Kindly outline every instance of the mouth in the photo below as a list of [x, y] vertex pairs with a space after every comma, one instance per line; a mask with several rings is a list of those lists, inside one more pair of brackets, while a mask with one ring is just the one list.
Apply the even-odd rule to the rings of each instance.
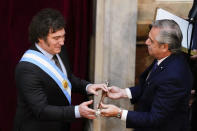
[[60, 47], [56, 47], [56, 49], [61, 49], [61, 45]]

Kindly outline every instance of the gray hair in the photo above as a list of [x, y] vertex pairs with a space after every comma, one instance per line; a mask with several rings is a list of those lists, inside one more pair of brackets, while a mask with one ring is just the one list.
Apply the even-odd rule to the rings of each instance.
[[159, 34], [156, 38], [157, 42], [161, 44], [166, 44], [164, 43], [168, 44], [168, 50], [169, 50], [173, 53], [180, 51], [181, 47], [182, 38], [183, 38], [181, 30], [178, 24], [173, 20], [164, 19], [162, 20], [157, 20], [152, 23], [151, 27], [159, 28], [160, 30]]

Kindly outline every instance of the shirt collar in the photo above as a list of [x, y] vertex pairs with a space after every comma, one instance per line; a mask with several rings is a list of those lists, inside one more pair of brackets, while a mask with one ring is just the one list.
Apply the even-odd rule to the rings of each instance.
[[157, 60], [157, 64], [158, 66], [162, 63], [161, 62], [165, 60], [168, 56], [165, 57], [159, 60]]
[[51, 60], [53, 56], [53, 55], [49, 53], [38, 45], [36, 42], [35, 45], [38, 49], [40, 51], [47, 57]]

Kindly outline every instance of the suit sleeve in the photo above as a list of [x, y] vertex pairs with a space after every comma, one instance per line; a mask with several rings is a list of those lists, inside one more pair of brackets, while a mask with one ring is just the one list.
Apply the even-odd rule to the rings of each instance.
[[89, 81], [82, 80], [74, 75], [75, 74], [71, 74], [70, 79], [71, 83], [73, 88], [72, 87], [72, 92], [76, 92], [84, 94], [87, 94], [86, 90], [86, 86], [91, 83], [87, 82]]
[[132, 99], [130, 99], [131, 103], [133, 104], [137, 103], [142, 93], [142, 86], [138, 85], [137, 86], [131, 87], [129, 88], [131, 93]]
[[36, 118], [42, 120], [55, 120], [72, 121], [75, 117], [74, 111], [74, 107], [72, 106], [59, 106], [51, 105], [49, 104], [47, 99], [48, 99], [45, 92], [45, 88], [42, 79], [40, 76], [39, 71], [40, 69], [36, 66], [30, 63], [24, 62], [22, 62], [17, 66], [15, 74], [16, 84], [19, 94], [19, 99], [24, 100], [24, 103], [27, 103], [23, 106], [28, 106], [25, 108], [29, 108]]

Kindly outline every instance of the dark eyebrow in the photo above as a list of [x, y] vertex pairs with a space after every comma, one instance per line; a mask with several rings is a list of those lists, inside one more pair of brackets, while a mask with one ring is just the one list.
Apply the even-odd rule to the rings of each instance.
[[63, 36], [64, 37], [67, 35], [65, 34], [61, 36], [55, 36], [52, 38], [59, 38]]

